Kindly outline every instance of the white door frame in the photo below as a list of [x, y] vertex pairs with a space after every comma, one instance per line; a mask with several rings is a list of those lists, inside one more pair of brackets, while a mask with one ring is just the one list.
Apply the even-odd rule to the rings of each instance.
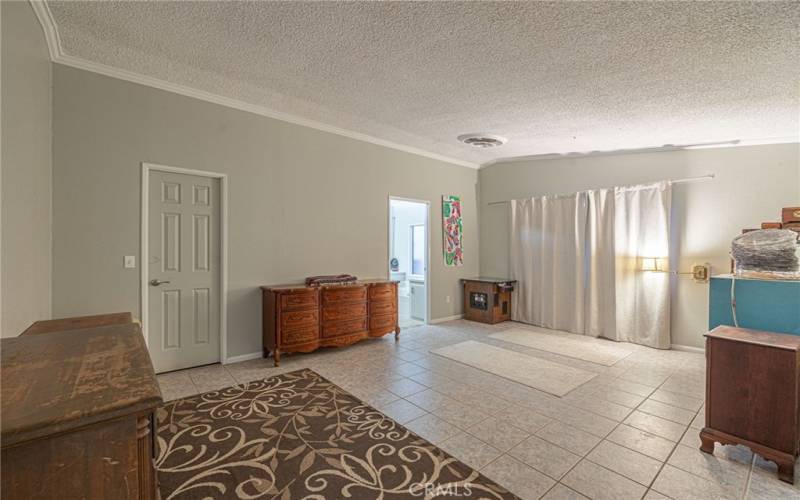
[[387, 249], [388, 257], [386, 262], [387, 278], [390, 278], [390, 268], [389, 263], [392, 257], [391, 253], [391, 233], [392, 229], [391, 214], [391, 201], [402, 201], [418, 203], [425, 205], [426, 214], [425, 219], [426, 223], [426, 250], [425, 283], [426, 305], [425, 317], [424, 324], [430, 324], [431, 312], [431, 293], [430, 270], [431, 262], [430, 257], [431, 243], [430, 232], [431, 234], [430, 207], [430, 201], [428, 200], [394, 196], [390, 195], [387, 202], [387, 219], [388, 223], [387, 236]]
[[140, 254], [141, 280], [141, 325], [146, 343], [149, 343], [148, 323], [149, 317], [149, 275], [149, 175], [151, 171], [157, 171], [215, 178], [220, 180], [220, 266], [219, 270], [220, 278], [220, 313], [219, 317], [220, 353], [220, 363], [224, 364], [228, 363], [227, 348], [227, 302], [228, 280], [228, 197], [227, 174], [147, 163], [143, 161], [141, 176], [141, 244]]

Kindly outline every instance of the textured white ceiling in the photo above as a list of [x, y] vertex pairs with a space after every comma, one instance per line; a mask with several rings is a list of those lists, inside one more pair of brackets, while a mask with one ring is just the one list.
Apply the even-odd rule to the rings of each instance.
[[[800, 2], [661, 2], [643, 3], [512, 2], [352, 3], [326, 2], [101, 2], [48, 1], [66, 55], [85, 59], [470, 162], [482, 163], [499, 158], [538, 154], [645, 147], [737, 139], [751, 140], [798, 135], [800, 104]], [[508, 145], [493, 150], [477, 150], [456, 141], [456, 136], [471, 132], [488, 132], [508, 137]]]

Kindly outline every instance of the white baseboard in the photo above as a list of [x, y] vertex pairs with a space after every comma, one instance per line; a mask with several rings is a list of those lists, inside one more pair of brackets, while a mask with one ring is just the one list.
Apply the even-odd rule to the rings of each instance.
[[456, 315], [432, 319], [429, 322], [429, 324], [437, 324], [456, 320], [463, 319], [463, 314], [458, 314], [460, 315]]
[[701, 354], [705, 353], [705, 349], [701, 347], [697, 347], [677, 344], [671, 344], [671, 349], [678, 351], [692, 352], [697, 353], [701, 353]]
[[261, 358], [264, 354], [261, 352], [255, 352], [251, 353], [242, 355], [228, 357], [222, 364], [228, 364], [257, 359]]

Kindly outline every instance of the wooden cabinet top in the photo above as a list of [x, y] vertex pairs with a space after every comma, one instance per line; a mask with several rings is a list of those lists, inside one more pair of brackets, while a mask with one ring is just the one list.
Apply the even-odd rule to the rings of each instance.
[[119, 324], [126, 324], [133, 323], [133, 315], [129, 312], [123, 312], [119, 313], [115, 313], [87, 316], [48, 320], [39, 321], [35, 322], [20, 335], [31, 335], [61, 331], [82, 329]]
[[705, 335], [707, 338], [729, 340], [742, 342], [787, 350], [800, 351], [800, 336], [788, 334], [769, 332], [721, 325], [716, 327]]
[[2, 339], [0, 405], [2, 417], [0, 438], [4, 447], [39, 437], [154, 408], [163, 402], [149, 355], [139, 326], [135, 324], [123, 324]]
[[313, 290], [329, 288], [344, 287], [355, 287], [382, 284], [386, 284], [399, 283], [395, 281], [383, 279], [366, 279], [354, 282], [317, 285], [313, 286], [308, 286], [304, 284], [293, 284], [277, 285], [261, 286], [260, 288], [265, 291], [288, 292], [295, 290]]

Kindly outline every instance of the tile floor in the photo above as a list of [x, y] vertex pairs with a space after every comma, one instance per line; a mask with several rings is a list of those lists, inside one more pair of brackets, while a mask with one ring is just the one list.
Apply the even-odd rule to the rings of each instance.
[[[702, 354], [656, 350], [630, 344], [633, 354], [610, 367], [595, 364], [488, 338], [488, 334], [520, 325], [509, 323], [492, 326], [457, 320], [434, 326], [421, 326], [403, 331], [397, 343], [391, 335], [340, 349], [324, 349], [311, 354], [285, 355], [280, 368], [273, 368], [270, 360], [255, 360], [226, 365], [215, 365], [158, 375], [165, 401], [297, 369], [311, 368], [525, 499], [705, 499], [800, 499], [800, 480], [795, 487], [777, 480], [774, 465], [742, 447], [718, 446], [714, 457], [700, 452], [698, 432], [703, 423], [705, 358]], [[428, 350], [467, 340], [474, 340], [596, 372], [599, 376], [560, 398], [432, 354]]]

